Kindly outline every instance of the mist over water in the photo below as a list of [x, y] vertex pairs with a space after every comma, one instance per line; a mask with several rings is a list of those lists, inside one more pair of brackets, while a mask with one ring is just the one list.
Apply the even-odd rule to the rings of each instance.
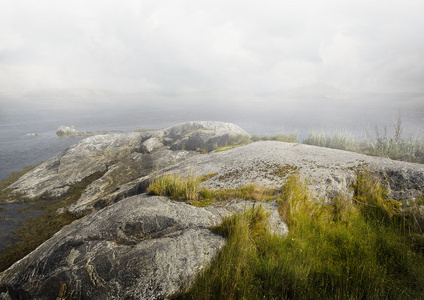
[[[139, 129], [158, 129], [188, 121], [209, 120], [235, 123], [251, 134], [266, 135], [274, 135], [280, 133], [298, 132], [300, 142], [305, 138], [310, 130], [323, 131], [329, 134], [346, 131], [364, 139], [367, 131], [373, 136], [377, 125], [382, 134], [386, 125], [390, 136], [399, 111], [402, 116], [403, 136], [413, 135], [420, 137], [424, 136], [424, 93], [368, 94], [353, 94], [331, 97], [322, 95], [303, 97], [292, 97], [277, 95], [253, 96], [245, 95], [205, 94], [176, 96], [147, 96], [140, 98], [86, 99], [42, 98], [38, 97], [21, 99], [3, 97], [0, 101], [0, 179], [5, 178], [12, 172], [48, 159], [81, 140], [84, 137], [68, 138], [60, 138], [55, 135], [59, 125], [74, 125], [78, 131], [95, 133], [105, 132], [129, 132]], [[38, 136], [27, 136], [33, 132]]]

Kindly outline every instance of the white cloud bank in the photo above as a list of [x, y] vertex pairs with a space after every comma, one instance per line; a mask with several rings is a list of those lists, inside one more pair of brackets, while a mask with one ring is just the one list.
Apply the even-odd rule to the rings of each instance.
[[88, 88], [135, 92], [140, 91], [179, 92], [202, 90], [229, 89], [257, 92], [275, 92], [317, 82], [324, 82], [349, 91], [424, 91], [424, 0], [387, 1], [341, 0], [299, 0], [293, 1], [255, 0], [170, 0], [166, 1], [134, 0], [77, 0], [69, 1], [47, 0], [0, 0], [0, 92], [23, 92], [36, 89], [63, 88]]

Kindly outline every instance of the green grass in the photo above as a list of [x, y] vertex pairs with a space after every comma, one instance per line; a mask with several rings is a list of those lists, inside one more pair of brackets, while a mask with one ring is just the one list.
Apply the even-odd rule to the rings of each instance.
[[186, 177], [176, 174], [171, 174], [160, 176], [151, 181], [147, 189], [147, 193], [153, 195], [167, 196], [168, 197], [175, 200], [184, 201], [195, 206], [202, 207], [218, 202], [226, 202], [234, 199], [247, 200], [266, 201], [275, 198], [279, 191], [262, 186], [251, 184], [233, 189], [228, 189], [212, 190], [205, 188], [201, 188], [200, 183], [218, 174], [214, 173], [200, 177], [186, 176]]
[[424, 299], [424, 256], [423, 215], [418, 210], [400, 209], [398, 203], [391, 201], [378, 181], [369, 174], [361, 172], [353, 188], [355, 195], [353, 199], [336, 198], [330, 203], [324, 204], [310, 196], [305, 187], [305, 183], [298, 177], [292, 176], [283, 187], [279, 203], [281, 216], [288, 223], [290, 231], [286, 238], [272, 235], [266, 225], [266, 215], [260, 206], [245, 213], [227, 218], [215, 231], [227, 237], [227, 243], [214, 262], [198, 279], [187, 293], [177, 298], [184, 299]]
[[197, 200], [200, 189], [200, 182], [199, 178], [195, 177], [183, 177], [179, 175], [175, 174], [170, 174], [155, 178], [149, 185], [147, 189], [148, 194], [156, 195], [167, 196], [173, 199], [180, 200]]
[[226, 146], [220, 147], [215, 150], [216, 152], [220, 152], [228, 150], [242, 146], [244, 145], [230, 145]]

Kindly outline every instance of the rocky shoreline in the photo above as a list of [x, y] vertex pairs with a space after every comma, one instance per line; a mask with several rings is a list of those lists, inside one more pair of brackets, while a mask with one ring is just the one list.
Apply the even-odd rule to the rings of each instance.
[[[355, 153], [300, 144], [276, 142], [257, 142], [220, 152], [214, 150], [227, 145], [245, 144], [251, 136], [235, 124], [216, 122], [190, 122], [177, 125], [163, 130], [93, 136], [85, 139], [30, 171], [10, 186], [13, 192], [9, 203], [32, 199], [62, 199], [74, 185], [94, 174], [102, 175], [87, 185], [76, 202], [59, 210], [82, 218], [64, 227], [34, 251], [0, 274], [0, 299], [49, 299], [57, 297], [113, 299], [117, 298], [164, 299], [184, 291], [223, 246], [226, 239], [210, 231], [210, 227], [219, 223], [223, 217], [250, 207], [254, 203], [234, 200], [225, 205], [199, 208], [165, 198], [145, 195], [145, 190], [150, 181], [160, 175], [171, 173], [186, 176], [211, 176], [202, 185], [211, 189], [234, 188], [252, 183], [275, 188], [280, 187], [290, 175], [295, 173], [307, 180], [310, 192], [322, 199], [341, 194], [349, 196], [359, 169], [365, 169], [382, 179], [391, 197], [395, 199], [414, 199], [424, 196], [424, 166], [419, 164], [401, 162], [379, 157], [371, 157]], [[265, 203], [265, 207], [271, 216], [270, 226], [279, 234], [286, 234], [287, 228], [279, 218], [274, 203]]]

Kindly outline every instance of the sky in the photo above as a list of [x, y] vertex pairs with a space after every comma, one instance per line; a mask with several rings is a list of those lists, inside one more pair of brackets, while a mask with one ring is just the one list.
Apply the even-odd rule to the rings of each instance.
[[21, 93], [42, 89], [102, 89], [124, 92], [184, 93], [189, 92], [227, 89], [255, 93], [275, 93], [317, 83], [324, 83], [351, 92], [387, 92], [424, 91], [424, 1], [420, 0], [319, 0], [298, 0], [294, 1], [254, 0], [118, 0], [0, 0], [0, 93]]

